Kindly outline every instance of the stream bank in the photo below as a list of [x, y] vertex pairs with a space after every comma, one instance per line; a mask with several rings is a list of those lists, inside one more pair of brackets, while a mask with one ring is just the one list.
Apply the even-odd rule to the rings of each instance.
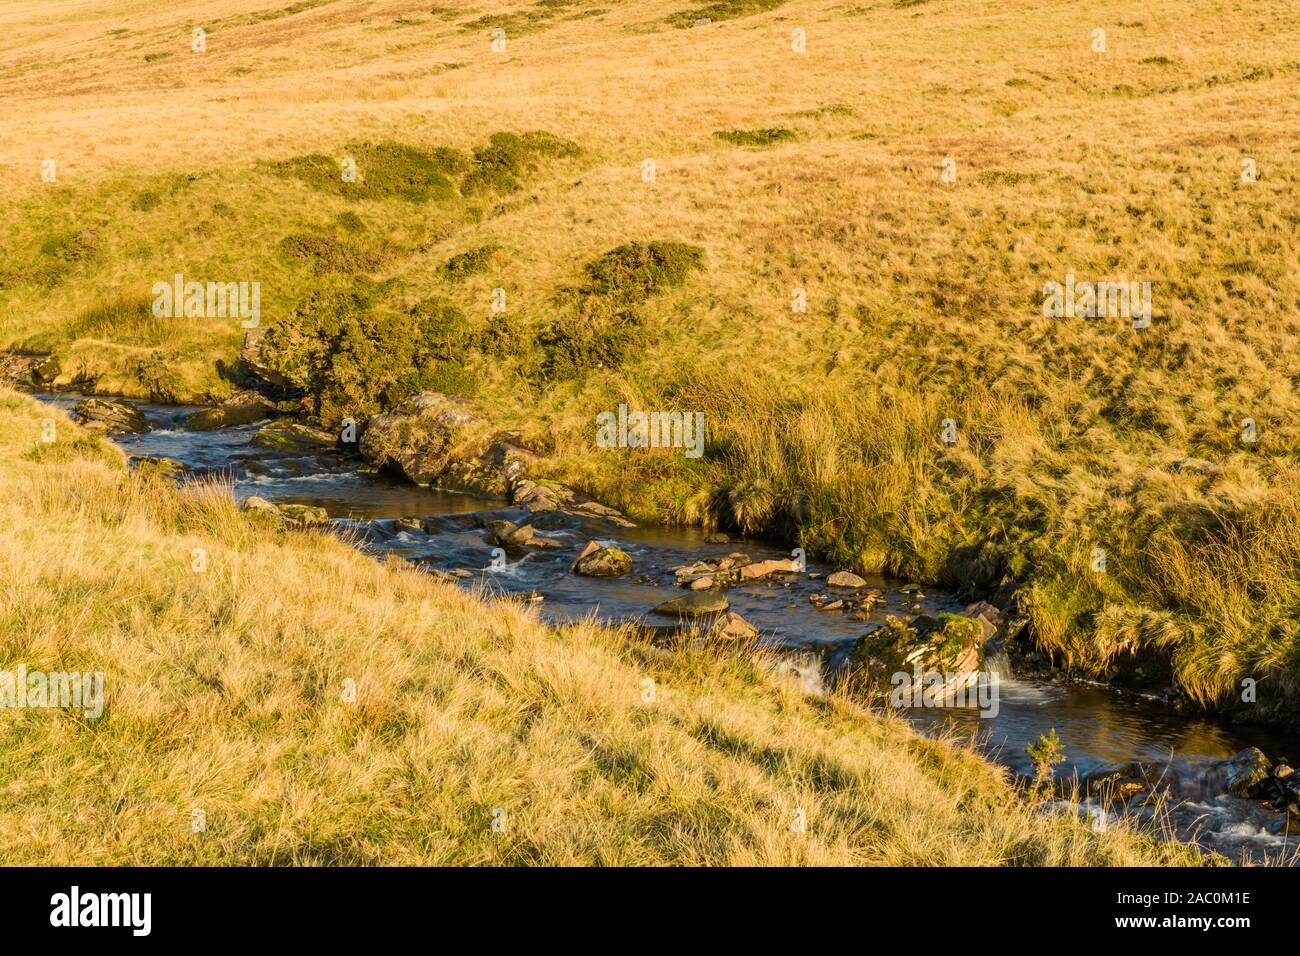
[[[752, 563], [788, 561], [791, 555], [763, 542], [722, 540], [701, 530], [629, 527], [598, 510], [550, 508], [416, 486], [360, 466], [353, 455], [318, 443], [258, 442], [265, 421], [248, 421], [202, 431], [184, 427], [198, 408], [131, 403], [148, 429], [112, 436], [130, 456], [179, 462], [189, 475], [227, 477], [241, 500], [256, 496], [272, 503], [323, 509], [332, 525], [375, 555], [395, 555], [472, 588], [536, 604], [543, 619], [558, 623], [592, 615], [607, 622], [673, 627], [653, 608], [688, 592], [678, 587], [679, 570], [704, 562], [713, 566], [739, 553]], [[1167, 795], [1169, 820], [1177, 835], [1235, 859], [1274, 860], [1289, 853], [1294, 843], [1285, 814], [1231, 792], [1227, 760], [1250, 746], [1293, 762], [1300, 754], [1300, 739], [1177, 714], [1158, 703], [1094, 686], [1001, 674], [997, 715], [983, 717], [977, 708], [916, 707], [905, 714], [926, 733], [952, 735], [971, 742], [1019, 775], [1034, 772], [1025, 747], [1054, 728], [1063, 742], [1066, 759], [1057, 769], [1059, 779], [1092, 782], [1110, 777], [1119, 790], [1139, 779], [1144, 789], [1111, 804], [1106, 794], [1089, 794], [1085, 809], [1096, 814], [1096, 825], [1106, 825], [1105, 808], [1150, 815], [1142, 801], [1155, 789]], [[766, 575], [725, 588], [729, 607], [761, 632], [761, 642], [780, 650], [785, 667], [812, 693], [828, 688], [863, 637], [898, 616], [940, 618], [966, 608], [956, 596], [879, 577], [865, 579], [866, 591], [876, 596], [870, 610], [827, 608], [827, 576], [834, 570], [809, 563], [804, 572]], [[590, 578], [570, 573], [574, 560], [591, 541], [621, 550], [632, 560], [633, 573]], [[556, 547], [500, 549], [500, 522], [529, 526]], [[80, 395], [38, 395], [59, 408], [72, 410]]]

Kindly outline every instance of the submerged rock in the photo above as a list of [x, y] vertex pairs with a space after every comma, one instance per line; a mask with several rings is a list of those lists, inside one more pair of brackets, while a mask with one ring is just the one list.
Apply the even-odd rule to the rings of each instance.
[[597, 577], [613, 577], [629, 573], [634, 569], [631, 559], [625, 552], [613, 547], [603, 547], [591, 540], [571, 566], [571, 570], [579, 575]]
[[661, 603], [654, 608], [654, 613], [682, 618], [695, 618], [723, 612], [729, 610], [729, 601], [724, 593], [711, 591], [696, 592]]
[[121, 401], [97, 398], [89, 398], [79, 401], [74, 407], [72, 416], [86, 428], [104, 432], [109, 435], [142, 433], [149, 431], [150, 427], [143, 413], [133, 406]]
[[251, 444], [261, 447], [286, 451], [306, 453], [334, 447], [336, 443], [335, 436], [323, 430], [286, 418], [270, 423], [258, 431], [251, 440]]
[[730, 539], [727, 534], [718, 532], [706, 535], [704, 539], [705, 543], [712, 544], [726, 544], [730, 543]]
[[274, 409], [266, 403], [255, 402], [241, 404], [218, 406], [193, 413], [184, 420], [184, 428], [194, 431], [208, 431], [250, 424], [267, 419], [274, 413]]

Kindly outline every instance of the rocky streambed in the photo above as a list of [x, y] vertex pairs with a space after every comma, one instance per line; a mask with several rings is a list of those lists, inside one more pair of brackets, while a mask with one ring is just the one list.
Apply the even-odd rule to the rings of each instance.
[[[611, 509], [557, 485], [527, 478], [532, 451], [507, 434], [491, 435], [479, 456], [458, 460], [450, 454], [449, 431], [465, 423], [466, 409], [446, 396], [418, 397], [398, 414], [372, 424], [353, 448], [258, 401], [214, 410], [45, 394], [38, 397], [104, 428], [137, 463], [179, 477], [224, 476], [247, 507], [264, 510], [288, 527], [332, 526], [375, 555], [397, 555], [441, 578], [505, 599], [535, 604], [543, 617], [557, 623], [592, 615], [607, 622], [632, 622], [651, 637], [695, 633], [745, 646], [757, 643], [773, 649], [780, 669], [815, 694], [846, 678], [886, 696], [890, 674], [922, 667], [997, 683], [996, 706], [918, 706], [902, 711], [922, 730], [969, 740], [1024, 777], [1035, 770], [1025, 748], [1054, 728], [1066, 757], [1055, 769], [1062, 792], [1076, 786], [1094, 826], [1110, 826], [1121, 813], [1149, 817], [1160, 803], [1176, 835], [1234, 859], [1292, 862], [1300, 825], [1300, 783], [1287, 771], [1300, 755], [1300, 738], [1176, 714], [1160, 702], [1085, 684], [1017, 677], [1004, 648], [1020, 625], [990, 603], [971, 605], [933, 589], [821, 567], [767, 543], [684, 529], [642, 528]], [[421, 480], [451, 485], [456, 491], [422, 486]]]

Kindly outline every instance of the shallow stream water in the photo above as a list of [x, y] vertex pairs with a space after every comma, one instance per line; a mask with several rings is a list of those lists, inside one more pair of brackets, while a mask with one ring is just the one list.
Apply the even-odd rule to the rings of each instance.
[[[672, 568], [740, 550], [757, 560], [789, 554], [759, 541], [706, 544], [703, 532], [687, 529], [618, 529], [603, 522], [556, 514], [532, 517], [536, 530], [564, 542], [565, 548], [511, 556], [504, 568], [495, 569], [485, 523], [500, 517], [520, 521], [527, 513], [495, 501], [423, 488], [359, 471], [355, 460], [334, 452], [302, 456], [250, 445], [259, 424], [206, 432], [186, 432], [180, 423], [191, 408], [137, 404], [151, 423], [152, 431], [115, 439], [130, 455], [173, 457], [200, 475], [222, 475], [233, 481], [236, 495], [325, 507], [338, 527], [349, 530], [366, 549], [399, 554], [420, 565], [449, 572], [468, 571], [462, 585], [500, 593], [545, 596], [538, 608], [544, 620], [563, 621], [592, 615], [602, 620], [659, 623], [650, 612], [655, 604], [686, 593], [675, 586]], [[1002, 678], [996, 717], [981, 716], [975, 708], [916, 708], [905, 712], [923, 730], [973, 740], [996, 760], [1027, 776], [1033, 769], [1024, 747], [1054, 727], [1068, 756], [1058, 772], [1083, 776], [1136, 761], [1156, 765], [1170, 796], [1169, 819], [1177, 833], [1234, 858], [1291, 860], [1300, 834], [1286, 834], [1281, 813], [1227, 794], [1217, 762], [1253, 744], [1273, 758], [1300, 759], [1300, 738], [1177, 715], [1162, 705], [1090, 685]], [[824, 577], [832, 569], [809, 564], [808, 573], [735, 587], [726, 593], [732, 607], [784, 653], [809, 691], [820, 692], [860, 636], [884, 622], [885, 615], [960, 610], [964, 603], [949, 595], [881, 578], [870, 581], [886, 598], [867, 622], [814, 608], [808, 597], [825, 590]], [[620, 578], [587, 578], [568, 573], [576, 553], [591, 539], [620, 546], [634, 560], [634, 574]], [[48, 403], [70, 411], [79, 395], [39, 395]], [[422, 530], [398, 529], [394, 518], [422, 518]]]

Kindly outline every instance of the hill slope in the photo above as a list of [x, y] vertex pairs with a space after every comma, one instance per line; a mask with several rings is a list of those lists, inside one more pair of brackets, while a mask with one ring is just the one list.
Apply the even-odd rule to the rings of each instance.
[[[780, 533], [843, 564], [978, 590], [1017, 585], [1038, 644], [1065, 664], [1108, 677], [1145, 665], [1207, 705], [1236, 701], [1243, 678], [1259, 679], [1265, 705], [1290, 713], [1300, 673], [1295, 458], [1300, 431], [1296, 338], [1300, 299], [1294, 150], [1296, 60], [1286, 3], [1266, 2], [1230, 22], [1206, 0], [1161, 0], [1133, 14], [1125, 3], [938, 0], [903, 4], [744, 0], [620, 4], [558, 0], [507, 6], [252, 0], [232, 3], [9, 4], [0, 15], [0, 81], [8, 135], [0, 175], [13, 202], [0, 212], [0, 346], [59, 355], [63, 383], [175, 399], [223, 396], [242, 330], [230, 319], [152, 319], [151, 287], [172, 278], [261, 283], [264, 322], [282, 329], [278, 360], [309, 389], [309, 409], [326, 421], [376, 410], [419, 387], [473, 394], [502, 424], [554, 443], [548, 471], [638, 515]], [[593, 416], [618, 405], [704, 411], [711, 442], [704, 458], [595, 447]], [[1151, 322], [1044, 316], [1044, 285], [1069, 278], [1151, 283]], [[342, 181], [343, 160], [357, 161], [359, 182]], [[191, 52], [194, 27], [205, 28], [205, 52]], [[40, 180], [44, 159], [56, 160], [55, 181]]]

